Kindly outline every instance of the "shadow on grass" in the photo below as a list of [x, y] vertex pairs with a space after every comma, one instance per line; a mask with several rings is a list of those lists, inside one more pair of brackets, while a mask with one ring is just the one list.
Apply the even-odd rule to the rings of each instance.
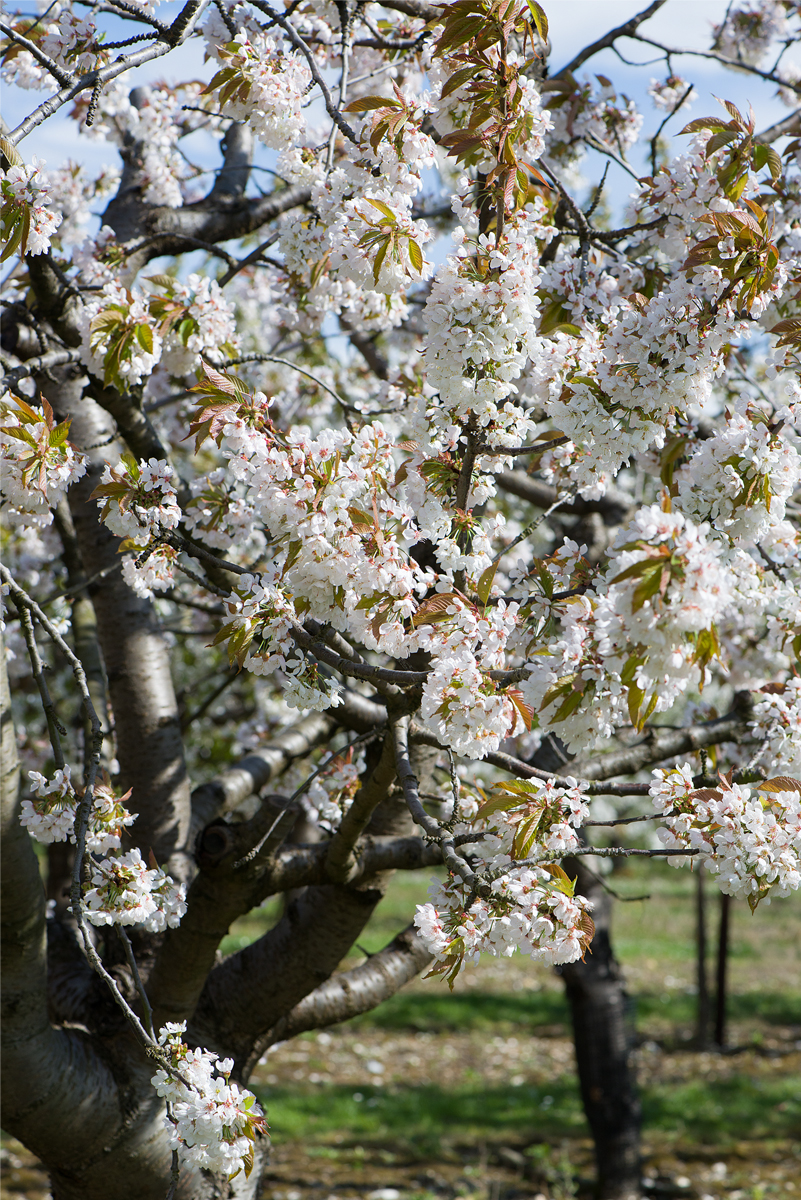
[[[758, 1021], [776, 1025], [792, 1025], [801, 1024], [801, 996], [789, 992], [781, 993], [754, 992], [733, 994], [727, 998], [727, 1016], [730, 1021]], [[650, 1017], [667, 1017], [675, 1024], [691, 1024], [695, 1020], [697, 1009], [696, 997], [683, 992], [672, 991], [661, 994], [647, 993], [635, 996], [636, 1017], [645, 1021]]]
[[[566, 1000], [560, 991], [549, 990], [535, 993], [486, 993], [475, 991], [458, 994], [397, 994], [374, 1011], [350, 1022], [349, 1028], [371, 1028], [436, 1032], [490, 1030], [497, 1034], [525, 1031], [535, 1035], [546, 1026], [549, 1034], [569, 1032], [570, 1018]], [[728, 1013], [732, 1021], [757, 1020], [776, 1025], [801, 1024], [801, 996], [790, 993], [764, 993], [756, 992], [730, 995]], [[645, 1021], [650, 1017], [669, 1018], [673, 1024], [690, 1024], [695, 1020], [696, 998], [678, 990], [658, 994], [647, 993], [634, 996], [636, 1018]]]
[[567, 1004], [559, 991], [536, 993], [487, 993], [472, 991], [454, 995], [445, 992], [426, 994], [397, 994], [372, 1012], [349, 1022], [349, 1028], [369, 1027], [435, 1032], [480, 1030], [492, 1028], [494, 1032], [501, 1033], [507, 1028], [526, 1029], [533, 1033], [537, 1026], [565, 1024], [569, 1018]]
[[790, 1077], [762, 1080], [737, 1073], [724, 1079], [714, 1080], [701, 1078], [684, 1084], [643, 1088], [643, 1114], [645, 1127], [677, 1133], [688, 1132], [694, 1142], [713, 1143], [747, 1140], [797, 1138], [801, 1124], [801, 1096], [796, 1079]]
[[305, 1138], [317, 1140], [346, 1129], [348, 1141], [392, 1142], [425, 1156], [436, 1152], [443, 1139], [497, 1138], [502, 1135], [516, 1137], [587, 1136], [576, 1080], [564, 1075], [541, 1087], [531, 1086], [446, 1090], [432, 1085], [389, 1089], [332, 1085], [322, 1085], [315, 1088], [255, 1087], [259, 1100], [267, 1110], [272, 1136], [277, 1141]]
[[[260, 1101], [266, 1108], [274, 1140], [281, 1142], [303, 1139], [325, 1141], [328, 1136], [347, 1131], [347, 1143], [390, 1143], [422, 1156], [435, 1155], [442, 1142], [484, 1139], [490, 1141], [586, 1137], [588, 1133], [575, 1078], [565, 1074], [541, 1086], [445, 1089], [431, 1085], [388, 1089], [334, 1085], [255, 1088]], [[644, 1086], [642, 1093], [645, 1128], [678, 1135], [689, 1133], [693, 1142], [720, 1145], [742, 1140], [785, 1139], [797, 1136], [801, 1114], [801, 1102], [795, 1080], [787, 1077], [762, 1081], [739, 1074], [721, 1080], [698, 1079], [688, 1083]]]

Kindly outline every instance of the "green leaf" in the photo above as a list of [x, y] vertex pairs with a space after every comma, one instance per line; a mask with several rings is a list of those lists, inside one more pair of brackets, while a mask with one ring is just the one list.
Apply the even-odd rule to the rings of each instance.
[[480, 576], [477, 586], [477, 593], [483, 606], [487, 604], [499, 563], [496, 561], [489, 566]]
[[690, 134], [704, 130], [717, 131], [728, 128], [728, 123], [717, 117], [696, 118], [688, 124], [680, 131], [680, 135]]
[[481, 68], [471, 64], [471, 65], [461, 68], [453, 73], [446, 82], [441, 91], [441, 98], [444, 99], [449, 95], [456, 91], [474, 77], [481, 73]]
[[542, 40], [547, 42], [549, 28], [547, 16], [539, 3], [534, 0], [526, 0], [532, 17], [532, 20]]
[[388, 108], [403, 108], [401, 102], [394, 98], [375, 95], [368, 95], [355, 100], [350, 103], [345, 107], [344, 111], [357, 113]]
[[217, 72], [203, 90], [202, 94], [208, 94], [215, 90], [223, 84], [235, 78], [240, 74], [237, 68], [229, 66], [223, 68]]
[[374, 207], [395, 224], [397, 223], [397, 216], [390, 207], [380, 200], [369, 198], [367, 202]]
[[550, 719], [553, 724], [564, 720], [575, 712], [584, 700], [585, 692], [577, 689], [569, 694]]
[[378, 250], [373, 265], [373, 271], [374, 283], [378, 285], [381, 269], [389, 248], [390, 238], [386, 237], [383, 241]]
[[134, 482], [138, 482], [140, 475], [140, 471], [138, 461], [131, 452], [126, 450], [119, 457], [126, 467], [131, 478]]
[[66, 443], [68, 437], [70, 425], [70, 420], [66, 420], [54, 428], [49, 435], [49, 444], [51, 448], [57, 447]]
[[155, 286], [162, 287], [170, 291], [173, 290], [177, 281], [174, 277], [164, 273], [159, 273], [152, 276], [146, 277], [146, 281], [154, 284]]
[[560, 678], [546, 690], [540, 709], [541, 711], [560, 696], [564, 695], [572, 690], [577, 673], [573, 672], [567, 676]]
[[628, 687], [633, 681], [638, 667], [647, 661], [647, 655], [643, 654], [639, 655], [632, 655], [626, 663], [621, 673], [621, 683]]
[[136, 327], [136, 336], [137, 340], [142, 347], [148, 354], [152, 354], [153, 350], [153, 335], [151, 327], [146, 324], [141, 324]]
[[638, 686], [632, 682], [629, 686], [627, 700], [628, 710], [632, 725], [639, 731], [641, 727], [640, 716], [640, 711], [645, 695], [644, 691]]
[[14, 144], [6, 136], [0, 136], [0, 150], [8, 161], [10, 167], [18, 166], [16, 167], [24, 166], [24, 161]]
[[643, 578], [634, 590], [632, 597], [632, 611], [635, 612], [642, 608], [647, 600], [649, 600], [659, 592], [663, 595], [670, 577], [669, 570], [669, 565], [665, 559], [661, 562], [654, 564], [650, 571], [643, 574]]
[[412, 266], [418, 274], [422, 274], [424, 260], [422, 251], [416, 241], [410, 238], [408, 242], [408, 249], [410, 261]]

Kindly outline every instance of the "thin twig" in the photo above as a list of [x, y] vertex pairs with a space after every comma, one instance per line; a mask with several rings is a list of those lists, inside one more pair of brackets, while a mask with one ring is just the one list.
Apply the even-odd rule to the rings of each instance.
[[183, 732], [192, 724], [204, 714], [230, 684], [237, 679], [239, 675], [239, 671], [231, 671], [212, 691], [208, 697], [193, 711], [185, 715], [181, 722], [181, 731]]
[[392, 730], [395, 746], [396, 770], [408, 808], [415, 822], [440, 846], [444, 862], [452, 874], [459, 876], [470, 889], [480, 894], [488, 893], [488, 885], [483, 883], [465, 860], [456, 851], [453, 835], [426, 812], [419, 798], [417, 779], [412, 769], [409, 757], [409, 718], [405, 715], [392, 723]]
[[71, 87], [75, 85], [76, 79], [74, 75], [61, 67], [50, 57], [46, 54], [32, 41], [17, 32], [4, 21], [0, 20], [0, 31], [31, 54], [33, 58], [51, 74], [62, 87]]
[[60, 738], [67, 735], [67, 731], [57, 717], [44, 674], [44, 665], [38, 650], [30, 611], [24, 605], [19, 608], [20, 622], [31, 662], [33, 675], [39, 690], [46, 721], [56, 769], [61, 770], [66, 765]]
[[255, 6], [267, 15], [284, 31], [291, 42], [305, 57], [312, 77], [321, 91], [326, 109], [331, 119], [344, 135], [355, 145], [359, 145], [359, 140], [351, 127], [344, 119], [334, 103], [330, 92], [318, 69], [316, 61], [312, 51], [288, 20], [281, 16], [262, 0], [254, 0]]
[[[614, 898], [622, 902], [636, 902], [650, 900], [651, 898], [650, 894], [645, 894], [634, 896], [625, 896], [618, 892], [609, 885], [601, 875], [595, 872], [584, 863], [583, 868], [606, 892]], [[576, 857], [581, 857], [578, 852]]]
[[123, 926], [117, 925], [117, 931], [122, 942], [132, 977], [142, 1004], [147, 1030], [153, 1042], [157, 1041], [154, 1027], [152, 1009], [143, 984], [130, 940]]
[[344, 408], [351, 407], [340, 397], [338, 393], [317, 376], [305, 368], [289, 360], [273, 355], [255, 353], [227, 360], [222, 366], [226, 369], [231, 366], [252, 362], [269, 362], [285, 366], [305, 376], [311, 380], [318, 386], [327, 392]]

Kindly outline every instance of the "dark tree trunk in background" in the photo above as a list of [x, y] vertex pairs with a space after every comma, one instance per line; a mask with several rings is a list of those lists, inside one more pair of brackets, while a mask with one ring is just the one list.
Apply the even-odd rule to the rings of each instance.
[[640, 1135], [641, 1113], [632, 1058], [634, 1043], [633, 1010], [620, 967], [614, 956], [610, 938], [611, 897], [579, 860], [569, 859], [563, 864], [569, 876], [577, 878], [576, 892], [594, 901], [593, 919], [597, 930], [585, 960], [561, 966], [558, 970], [564, 980], [571, 1011], [577, 1066], [583, 1104], [595, 1145], [598, 1178], [597, 1193], [599, 1200], [632, 1200], [640, 1194]]
[[720, 898], [720, 916], [716, 971], [716, 986], [715, 1029], [714, 1038], [716, 1046], [722, 1049], [726, 1046], [727, 986], [727, 966], [729, 937], [731, 896], [721, 893]]
[[701, 1051], [707, 1048], [709, 1037], [709, 1021], [710, 1009], [707, 964], [707, 932], [706, 903], [703, 868], [699, 865], [696, 874], [696, 967], [697, 1009], [696, 1048]]

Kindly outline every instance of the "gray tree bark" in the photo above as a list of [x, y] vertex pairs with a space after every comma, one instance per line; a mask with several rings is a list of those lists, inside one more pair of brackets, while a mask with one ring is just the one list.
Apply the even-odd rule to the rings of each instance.
[[611, 941], [611, 897], [579, 859], [567, 859], [563, 864], [570, 877], [577, 876], [576, 892], [594, 901], [593, 918], [597, 929], [584, 960], [559, 967], [570, 1006], [577, 1066], [583, 1105], [595, 1144], [598, 1200], [635, 1200], [640, 1194], [641, 1165], [640, 1158], [641, 1108], [637, 1092], [633, 1060], [634, 1040], [633, 1010], [620, 966], [614, 956]]

